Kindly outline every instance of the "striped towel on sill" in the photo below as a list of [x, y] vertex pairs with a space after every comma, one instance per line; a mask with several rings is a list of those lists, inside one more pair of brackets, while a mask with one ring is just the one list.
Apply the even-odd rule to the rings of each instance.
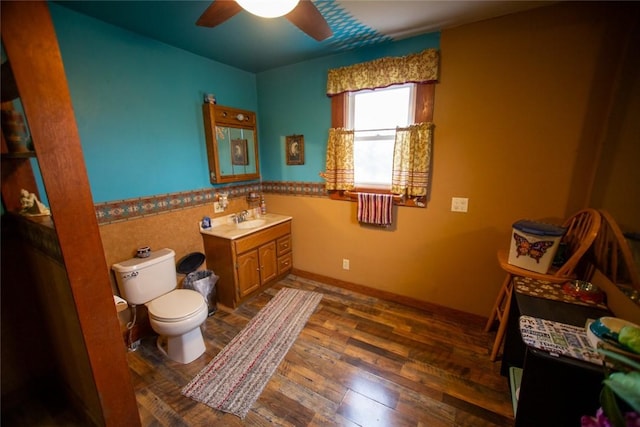
[[392, 212], [393, 204], [393, 196], [388, 194], [358, 193], [358, 202], [357, 219], [360, 223], [387, 227], [391, 225], [393, 220]]

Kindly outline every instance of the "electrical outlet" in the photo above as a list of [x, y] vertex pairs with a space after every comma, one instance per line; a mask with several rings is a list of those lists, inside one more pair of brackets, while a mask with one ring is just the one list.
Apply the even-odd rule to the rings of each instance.
[[220, 203], [221, 202], [214, 202], [214, 213], [222, 213], [224, 210]]
[[452, 198], [451, 207], [451, 211], [454, 212], [467, 212], [468, 210], [468, 198], [454, 197]]
[[349, 259], [343, 259], [342, 262], [342, 266], [344, 270], [349, 270], [350, 268], [350, 263]]

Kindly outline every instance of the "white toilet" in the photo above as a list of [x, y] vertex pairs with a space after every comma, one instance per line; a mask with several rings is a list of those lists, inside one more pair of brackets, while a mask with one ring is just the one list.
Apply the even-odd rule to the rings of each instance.
[[[208, 306], [203, 296], [197, 291], [186, 289], [176, 289], [177, 281], [175, 262], [175, 252], [169, 248], [151, 252], [148, 258], [133, 258], [113, 265], [119, 289], [124, 299], [131, 305], [145, 304], [148, 310], [151, 327], [159, 334], [158, 347], [170, 359], [185, 364], [190, 363], [204, 353], [205, 346], [200, 327], [208, 317]], [[163, 349], [159, 342], [166, 337], [167, 341], [167, 351]]]

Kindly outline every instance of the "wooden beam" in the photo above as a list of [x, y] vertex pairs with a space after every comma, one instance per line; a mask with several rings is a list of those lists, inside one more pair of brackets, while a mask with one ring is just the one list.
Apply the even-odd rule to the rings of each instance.
[[2, 6], [2, 39], [11, 65], [27, 118], [56, 229], [97, 392], [99, 396], [105, 426], [140, 425], [137, 405], [111, 290], [109, 276], [101, 241], [69, 91], [54, 27], [46, 2], [3, 1]]

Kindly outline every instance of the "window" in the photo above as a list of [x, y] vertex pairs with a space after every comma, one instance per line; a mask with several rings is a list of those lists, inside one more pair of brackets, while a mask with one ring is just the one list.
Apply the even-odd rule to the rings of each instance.
[[[435, 82], [414, 83], [414, 96], [412, 108], [415, 116], [413, 122], [417, 123], [422, 122], [433, 122], [433, 111], [435, 95]], [[349, 92], [343, 92], [335, 95], [331, 97], [331, 122], [332, 128], [348, 128], [347, 121], [349, 114]], [[353, 201], [354, 197], [344, 194], [343, 191], [330, 190], [329, 195], [332, 199]], [[394, 201], [395, 204], [407, 206], [424, 206], [424, 200], [421, 199], [422, 204], [416, 204], [413, 200]], [[383, 189], [376, 189], [375, 187], [359, 188], [359, 190], [363, 190], [371, 189], [372, 191], [385, 193], [389, 190]], [[392, 161], [392, 156], [390, 156], [388, 161]], [[382, 89], [377, 89], [378, 92]]]
[[433, 135], [433, 103], [439, 68], [439, 52], [435, 49], [426, 49], [421, 52], [401, 57], [385, 57], [366, 62], [328, 70], [327, 79], [327, 94], [331, 99], [331, 124], [327, 146], [326, 170], [320, 174], [326, 181], [326, 188], [330, 198], [338, 200], [354, 200], [354, 195], [364, 192], [393, 193], [395, 204], [424, 207], [429, 189], [432, 139]]
[[370, 90], [363, 90], [347, 94], [346, 105], [346, 118], [347, 128], [355, 130], [354, 149], [354, 180], [356, 188], [363, 188], [389, 191], [391, 187], [395, 130], [397, 126], [404, 127], [414, 122], [415, 112], [415, 84], [410, 83], [382, 89]]

